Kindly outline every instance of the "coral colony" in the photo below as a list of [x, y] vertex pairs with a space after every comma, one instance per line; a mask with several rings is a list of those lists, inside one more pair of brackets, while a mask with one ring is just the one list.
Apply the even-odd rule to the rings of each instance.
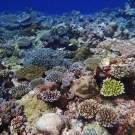
[[74, 11], [60, 15], [49, 15], [31, 10], [24, 12], [0, 14], [0, 99], [0, 135], [103, 135], [135, 135], [135, 31], [135, 0], [128, 0], [124, 9], [118, 8], [111, 10], [107, 8], [103, 9], [99, 12], [83, 15], [78, 11]]

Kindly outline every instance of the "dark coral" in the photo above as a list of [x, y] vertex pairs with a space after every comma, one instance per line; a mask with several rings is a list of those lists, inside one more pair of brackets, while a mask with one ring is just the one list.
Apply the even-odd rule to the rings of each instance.
[[2, 120], [2, 125], [5, 125], [10, 124], [11, 119], [15, 118], [16, 116], [20, 116], [21, 115], [23, 110], [23, 106], [18, 103], [17, 103], [13, 101], [9, 101], [5, 102], [2, 102], [0, 105], [0, 117]]

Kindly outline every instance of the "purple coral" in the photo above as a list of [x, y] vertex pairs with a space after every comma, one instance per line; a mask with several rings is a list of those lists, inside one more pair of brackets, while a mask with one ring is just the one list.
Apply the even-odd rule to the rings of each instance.
[[53, 91], [48, 90], [44, 91], [38, 95], [38, 98], [44, 101], [50, 102], [54, 102], [54, 101], [59, 99], [61, 95], [60, 93], [61, 92], [56, 90], [54, 91]]

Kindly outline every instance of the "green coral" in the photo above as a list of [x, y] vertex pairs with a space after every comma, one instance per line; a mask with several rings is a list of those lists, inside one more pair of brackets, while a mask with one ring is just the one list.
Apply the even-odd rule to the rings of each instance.
[[124, 87], [123, 83], [119, 82], [121, 81], [117, 81], [113, 79], [109, 79], [111, 78], [107, 79], [109, 78], [105, 79], [103, 82], [103, 83], [100, 93], [105, 96], [116, 96], [121, 94], [124, 93]]
[[77, 45], [79, 44], [77, 43], [79, 43], [76, 39], [72, 38], [69, 40], [70, 44]]
[[41, 78], [43, 74], [46, 70], [46, 68], [41, 66], [37, 66], [29, 65], [28, 66], [20, 69], [16, 71], [16, 74], [15, 74], [18, 79], [24, 79], [24, 78], [30, 81], [36, 79], [37, 78]]

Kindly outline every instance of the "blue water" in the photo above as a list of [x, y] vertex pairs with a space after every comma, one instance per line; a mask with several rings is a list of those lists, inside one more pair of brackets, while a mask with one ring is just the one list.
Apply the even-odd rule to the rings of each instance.
[[82, 12], [80, 13], [90, 13], [97, 12], [106, 7], [109, 7], [110, 9], [118, 7], [123, 8], [124, 8], [125, 2], [127, 2], [127, 0], [0, 0], [0, 12], [5, 11], [3, 10], [12, 11], [24, 11], [25, 9], [25, 7], [33, 7], [34, 10], [44, 12], [50, 14], [61, 14], [65, 12], [71, 12], [73, 10], [77, 10]]

